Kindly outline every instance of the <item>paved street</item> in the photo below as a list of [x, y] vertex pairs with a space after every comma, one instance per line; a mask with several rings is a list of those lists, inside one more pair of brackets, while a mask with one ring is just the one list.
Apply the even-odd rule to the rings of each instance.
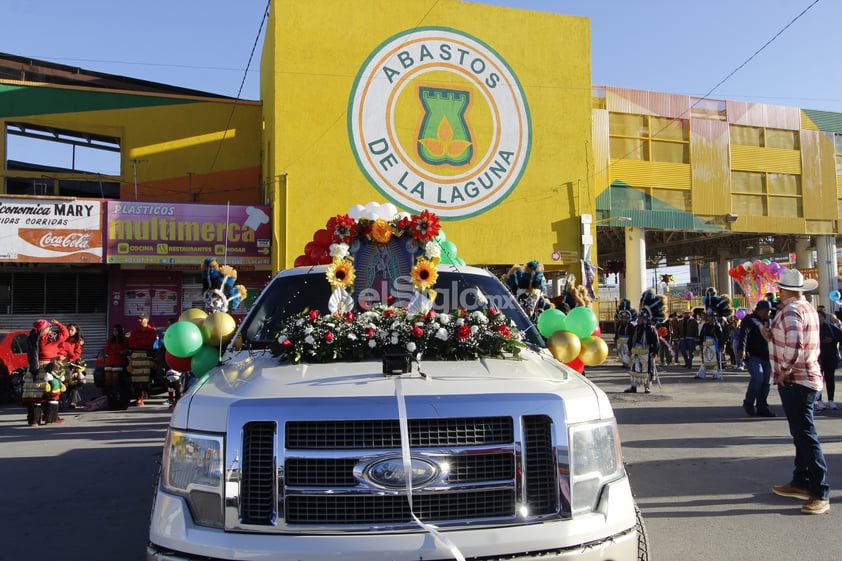
[[[784, 417], [765, 419], [747, 418], [740, 406], [748, 375], [732, 371], [723, 382], [693, 380], [691, 370], [673, 369], [662, 376], [664, 386], [649, 395], [622, 393], [628, 380], [617, 367], [609, 365], [589, 369], [588, 376], [608, 392], [619, 420], [624, 452], [634, 490], [647, 521], [655, 560], [662, 561], [727, 561], [784, 560], [837, 561], [842, 558], [842, 540], [838, 537], [842, 514], [842, 410], [818, 414], [818, 424], [831, 472], [831, 513], [819, 517], [799, 514], [800, 501], [773, 496], [770, 485], [786, 482], [791, 472], [793, 450]], [[66, 422], [61, 426], [32, 428], [24, 425], [24, 408], [0, 405], [0, 476], [5, 483], [3, 499], [4, 527], [0, 561], [56, 558], [65, 561], [138, 561], [143, 559], [151, 497], [169, 413], [160, 399], [151, 399], [145, 407], [119, 412], [62, 412]], [[776, 412], [782, 413], [774, 387], [769, 401]]]

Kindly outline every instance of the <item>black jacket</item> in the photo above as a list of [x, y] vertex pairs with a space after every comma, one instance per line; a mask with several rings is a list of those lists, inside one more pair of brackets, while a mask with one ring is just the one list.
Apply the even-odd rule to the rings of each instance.
[[757, 314], [751, 313], [743, 318], [740, 325], [739, 344], [739, 352], [745, 352], [747, 357], [755, 357], [765, 361], [769, 361], [769, 354], [768, 341], [762, 336], [763, 321]]

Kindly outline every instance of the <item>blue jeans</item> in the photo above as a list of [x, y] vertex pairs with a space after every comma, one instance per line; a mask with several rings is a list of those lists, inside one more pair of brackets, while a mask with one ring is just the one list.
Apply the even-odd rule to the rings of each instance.
[[807, 489], [812, 497], [828, 500], [829, 496], [829, 486], [826, 481], [827, 467], [815, 426], [813, 412], [813, 405], [819, 392], [798, 384], [778, 384], [778, 390], [796, 450], [791, 484], [802, 489]]
[[689, 368], [692, 364], [694, 358], [696, 342], [696, 338], [685, 338], [680, 341], [679, 348], [684, 359], [685, 367]]
[[770, 389], [769, 385], [771, 372], [771, 365], [769, 360], [765, 360], [754, 356], [749, 356], [745, 362], [750, 378], [747, 390], [745, 396], [745, 401], [753, 406], [756, 402], [757, 411], [763, 411], [768, 410], [768, 404], [767, 400]]

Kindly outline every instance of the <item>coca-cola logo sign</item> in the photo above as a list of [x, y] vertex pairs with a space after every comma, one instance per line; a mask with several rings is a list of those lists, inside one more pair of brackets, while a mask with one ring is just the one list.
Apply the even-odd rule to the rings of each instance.
[[56, 252], [69, 253], [102, 248], [101, 237], [101, 231], [65, 229], [21, 229], [19, 233], [20, 237], [29, 243], [40, 248]]
[[42, 247], [51, 249], [68, 248], [75, 250], [86, 249], [90, 249], [90, 233], [85, 233], [77, 232], [57, 235], [52, 232], [47, 232], [41, 237], [39, 245]]

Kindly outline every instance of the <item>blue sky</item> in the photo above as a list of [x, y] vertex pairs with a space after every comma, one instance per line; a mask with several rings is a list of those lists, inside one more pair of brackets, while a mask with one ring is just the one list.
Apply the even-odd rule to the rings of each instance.
[[[486, 0], [482, 3], [587, 17], [591, 23], [593, 83], [693, 95], [705, 95], [807, 8], [807, 12], [710, 95], [716, 98], [742, 100], [842, 112], [842, 76], [831, 61], [836, 57], [842, 3], [838, 0], [709, 0], [700, 3], [670, 0]], [[5, 25], [0, 36], [0, 51], [109, 73], [118, 74], [232, 96], [237, 96], [266, 5], [266, 0], [147, 0], [140, 2], [41, 0], [4, 0], [3, 7]], [[259, 99], [259, 62], [261, 38], [241, 93], [244, 99]], [[437, 0], [416, 0], [430, 5]]]

